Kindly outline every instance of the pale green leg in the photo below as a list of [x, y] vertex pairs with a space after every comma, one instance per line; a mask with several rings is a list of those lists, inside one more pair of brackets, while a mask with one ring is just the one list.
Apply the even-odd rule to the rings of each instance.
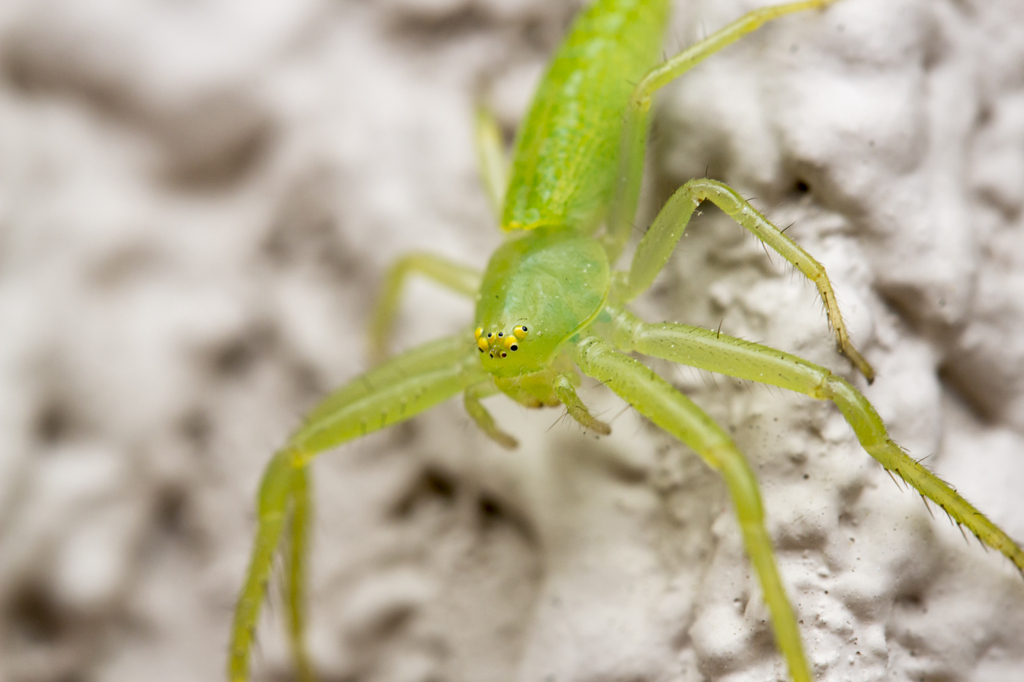
[[243, 682], [248, 679], [251, 648], [275, 555], [290, 512], [291, 516], [291, 538], [287, 559], [288, 571], [287, 586], [290, 636], [302, 679], [311, 679], [312, 671], [302, 641], [303, 623], [304, 575], [302, 571], [307, 544], [311, 506], [308, 493], [307, 464], [320, 452], [419, 414], [471, 386], [490, 380], [476, 356], [478, 352], [467, 333], [434, 341], [399, 356], [348, 383], [323, 400], [309, 415], [284, 448], [276, 453], [264, 473], [258, 498], [258, 527], [247, 576], [236, 607], [229, 650], [228, 679], [232, 682]]
[[231, 682], [245, 682], [248, 678], [249, 659], [256, 627], [273, 565], [273, 558], [283, 532], [295, 473], [301, 467], [294, 452], [288, 449], [277, 452], [265, 471], [258, 497], [258, 528], [247, 577], [236, 606], [229, 653], [228, 678]]
[[874, 371], [853, 345], [841, 315], [835, 294], [823, 266], [770, 222], [732, 189], [720, 182], [708, 179], [696, 179], [687, 182], [677, 190], [662, 209], [638, 246], [631, 265], [625, 290], [619, 293], [620, 300], [629, 301], [648, 288], [667, 261], [683, 233], [696, 207], [704, 200], [709, 200], [764, 243], [792, 264], [816, 286], [824, 304], [828, 320], [835, 333], [838, 350], [849, 358], [870, 383], [874, 377]]
[[388, 356], [393, 332], [393, 327], [405, 282], [411, 274], [419, 274], [455, 292], [472, 298], [478, 291], [482, 275], [478, 270], [448, 260], [439, 256], [423, 253], [412, 253], [402, 257], [391, 267], [385, 279], [370, 327], [370, 353], [373, 364], [381, 362]]
[[482, 105], [478, 105], [475, 112], [475, 143], [482, 182], [496, 217], [500, 221], [508, 182], [509, 162], [500, 127], [492, 112]]
[[584, 373], [601, 381], [651, 421], [689, 446], [710, 466], [721, 473], [729, 490], [746, 549], [759, 578], [771, 616], [776, 642], [785, 659], [794, 682], [811, 682], [812, 678], [800, 638], [796, 618], [781, 581], [767, 530], [757, 481], [746, 459], [723, 430], [691, 401], [641, 363], [616, 351], [596, 336], [589, 336], [572, 348], [573, 358]]
[[684, 50], [650, 71], [636, 85], [625, 113], [620, 149], [618, 180], [607, 223], [607, 232], [603, 241], [612, 262], [620, 255], [629, 237], [636, 211], [644, 165], [651, 99], [657, 91], [706, 58], [771, 20], [788, 14], [827, 6], [835, 0], [811, 0], [762, 8], [748, 13], [703, 40]]
[[949, 486], [904, 452], [889, 436], [883, 422], [866, 398], [849, 383], [826, 369], [787, 353], [701, 328], [669, 323], [647, 324], [625, 311], [614, 311], [615, 327], [612, 342], [620, 348], [739, 378], [773, 385], [835, 403], [850, 425], [863, 448], [887, 470], [895, 473], [924, 496], [936, 503], [958, 523], [963, 524], [987, 545], [1003, 553], [1024, 573], [1024, 551], [1003, 531]]
[[611, 430], [608, 424], [593, 417], [578, 396], [575, 389], [579, 384], [579, 378], [574, 374], [562, 374], [557, 377], [554, 383], [554, 390], [556, 395], [565, 407], [569, 415], [584, 427], [602, 435], [609, 435]]
[[[517, 447], [518, 443], [514, 437], [499, 428], [490, 414], [479, 400], [499, 392], [494, 383], [484, 383], [468, 388], [464, 394], [465, 408], [478, 427], [489, 437], [503, 447], [510, 449]], [[573, 373], [558, 375], [553, 384], [553, 390], [558, 399], [566, 408], [568, 414], [581, 425], [602, 435], [609, 435], [611, 430], [609, 425], [593, 417], [578, 396], [575, 389], [579, 384], [579, 377]]]
[[507, 449], [515, 449], [518, 445], [517, 440], [512, 436], [498, 427], [493, 418], [480, 401], [480, 399], [495, 394], [499, 390], [491, 383], [471, 387], [464, 392], [464, 402], [466, 411], [482, 431], [495, 442]]
[[287, 601], [290, 643], [300, 682], [312, 682], [316, 679], [305, 644], [305, 634], [306, 576], [305, 559], [308, 554], [309, 537], [312, 508], [311, 492], [309, 486], [309, 466], [295, 467], [292, 476], [292, 502], [290, 531], [288, 535], [287, 588], [286, 601]]

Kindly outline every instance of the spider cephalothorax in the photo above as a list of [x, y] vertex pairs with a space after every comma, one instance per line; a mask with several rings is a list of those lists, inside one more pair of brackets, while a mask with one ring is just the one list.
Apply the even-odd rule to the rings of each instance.
[[503, 244], [493, 255], [484, 274], [477, 300], [477, 345], [484, 368], [497, 377], [512, 377], [540, 371], [548, 367], [564, 342], [592, 321], [604, 306], [610, 285], [610, 268], [606, 252], [597, 241], [565, 231], [537, 230]]

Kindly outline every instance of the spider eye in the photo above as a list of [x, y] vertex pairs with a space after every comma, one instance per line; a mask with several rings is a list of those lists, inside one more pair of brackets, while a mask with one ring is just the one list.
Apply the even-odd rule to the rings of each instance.
[[517, 351], [519, 346], [514, 344], [510, 346], [510, 350], [513, 351]]
[[513, 329], [513, 333], [516, 338], [522, 340], [527, 334], [528, 330], [526, 326], [519, 326]]
[[503, 353], [502, 351], [501, 356], [503, 358], [507, 357], [507, 355], [504, 351]]

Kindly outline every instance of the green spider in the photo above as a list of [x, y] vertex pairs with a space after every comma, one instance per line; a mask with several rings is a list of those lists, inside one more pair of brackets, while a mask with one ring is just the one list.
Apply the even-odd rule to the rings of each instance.
[[[518, 135], [509, 179], [496, 124], [484, 111], [477, 116], [477, 134], [485, 185], [510, 237], [493, 255], [484, 273], [426, 254], [407, 255], [390, 272], [371, 329], [372, 345], [382, 363], [323, 400], [269, 463], [259, 492], [257, 533], [250, 568], [236, 608], [228, 668], [231, 681], [246, 681], [254, 632], [277, 549], [287, 526], [287, 601], [292, 649], [302, 679], [314, 677], [303, 641], [304, 562], [309, 527], [308, 465], [316, 454], [418, 414], [461, 392], [470, 417], [492, 440], [512, 448], [516, 440], [499, 428], [480, 400], [500, 391], [526, 407], [562, 406], [583, 427], [607, 435], [609, 426], [593, 417], [576, 393], [581, 372], [608, 386], [642, 415], [690, 447], [725, 479], [748, 555], [760, 580], [778, 647], [795, 682], [812, 680], [795, 616], [780, 579], [753, 471], [727, 434], [696, 405], [628, 353], [635, 352], [734, 377], [777, 386], [835, 403], [867, 453], [1024, 571], [1024, 552], [997, 526], [895, 444], [872, 406], [848, 381], [794, 355], [701, 328], [672, 323], [646, 324], [625, 306], [649, 287], [669, 258], [699, 203], [710, 201], [788, 261], [817, 286], [840, 350], [870, 383], [874, 371], [851, 343], [824, 268], [730, 188], [712, 179], [690, 180], [669, 199], [643, 237], [626, 271], [612, 271], [630, 235], [637, 206], [653, 95], [695, 64], [768, 21], [790, 13], [826, 7], [834, 0], [811, 0], [755, 10], [659, 65], [658, 56], [668, 14], [668, 0], [598, 0], [580, 14], [540, 85]], [[477, 300], [474, 324], [461, 334], [428, 343], [384, 361], [404, 281], [415, 273]]]

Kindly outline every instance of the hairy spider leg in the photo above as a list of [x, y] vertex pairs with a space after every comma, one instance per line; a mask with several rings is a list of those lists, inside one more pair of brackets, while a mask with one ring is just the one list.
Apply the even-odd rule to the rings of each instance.
[[867, 399], [848, 382], [827, 369], [785, 352], [702, 328], [672, 323], [645, 323], [624, 310], [609, 310], [613, 317], [611, 339], [616, 347], [726, 375], [776, 386], [834, 403], [850, 425], [862, 447], [888, 471], [893, 472], [924, 496], [937, 504], [956, 522], [965, 526], [987, 545], [1004, 554], [1024, 574], [1024, 551], [1007, 534], [948, 485], [903, 451], [889, 436], [883, 422]]
[[[304, 590], [304, 561], [311, 508], [308, 497], [306, 467], [310, 460], [321, 452], [414, 416], [477, 384], [490, 382], [491, 378], [479, 364], [478, 351], [465, 333], [430, 342], [397, 357], [353, 380], [323, 400], [308, 416], [305, 424], [292, 435], [285, 447], [277, 452], [265, 471], [258, 496], [258, 524], [255, 542], [244, 586], [236, 608], [229, 652], [228, 677], [234, 682], [247, 680], [252, 643], [273, 562], [290, 510], [292, 526], [288, 565], [289, 614], [293, 651], [305, 658], [305, 650], [302, 640], [302, 601]], [[298, 661], [301, 670], [311, 673], [307, 659]]]
[[789, 14], [827, 6], [836, 0], [808, 0], [753, 10], [647, 72], [635, 87], [626, 108], [619, 152], [617, 181], [608, 217], [606, 233], [602, 241], [612, 262], [620, 255], [629, 238], [637, 207], [643, 170], [652, 97], [660, 89], [706, 58], [771, 20]]
[[482, 432], [502, 447], [508, 449], [515, 449], [518, 445], [518, 441], [511, 435], [501, 429], [479, 399], [500, 393], [498, 389], [491, 380], [490, 382], [474, 386], [467, 389], [464, 394], [464, 405], [467, 412]]
[[474, 122], [474, 139], [481, 180], [495, 215], [500, 223], [508, 183], [509, 161], [500, 126], [492, 112], [482, 104], [478, 104], [475, 111]]
[[308, 553], [310, 527], [313, 510], [309, 480], [309, 467], [304, 465], [294, 467], [291, 482], [291, 509], [289, 530], [287, 535], [285, 597], [287, 608], [289, 642], [300, 682], [314, 682], [315, 676], [305, 644], [306, 600], [306, 572], [304, 568], [304, 560]]
[[661, 210], [639, 244], [632, 261], [622, 299], [628, 302], [648, 288], [668, 260], [685, 230], [696, 207], [705, 200], [710, 201], [762, 242], [773, 249], [794, 266], [815, 285], [824, 304], [828, 320], [835, 333], [838, 350], [849, 359], [871, 384], [874, 378], [874, 370], [853, 345], [841, 315], [834, 291], [823, 266], [795, 242], [770, 222], [736, 192], [722, 183], [711, 179], [693, 179], [677, 190]]
[[586, 406], [578, 396], [575, 389], [580, 383], [578, 375], [574, 372], [559, 375], [555, 380], [553, 386], [555, 394], [565, 407], [569, 416], [585, 428], [592, 430], [601, 435], [610, 435], [611, 429], [608, 424], [593, 417]]
[[276, 453], [265, 471], [258, 495], [258, 529], [245, 582], [235, 608], [228, 661], [228, 678], [233, 682], [243, 682], [248, 679], [249, 657], [255, 635], [255, 631], [271, 572], [273, 561], [284, 527], [291, 495], [293, 475], [298, 467], [292, 460], [292, 453], [286, 450]]
[[730, 494], [747, 553], [759, 578], [772, 618], [772, 625], [777, 645], [783, 654], [794, 682], [811, 682], [812, 678], [802, 645], [795, 616], [778, 571], [770, 538], [766, 528], [758, 483], [746, 459], [721, 427], [689, 399], [640, 362], [617, 351], [596, 335], [589, 335], [570, 348], [573, 358], [583, 372], [605, 384], [643, 415], [694, 450], [709, 465], [723, 476]]
[[[661, 211], [641, 242], [630, 269], [625, 300], [630, 300], [648, 287], [669, 257], [696, 207], [702, 201], [709, 200], [796, 267], [815, 284], [823, 301], [840, 350], [871, 383], [875, 372], [851, 342], [829, 280], [823, 267], [805, 251], [768, 221], [736, 192], [719, 182], [704, 179], [690, 181], [677, 191]], [[651, 100], [655, 92], [680, 76], [702, 60], [771, 20], [787, 14], [826, 6], [835, 0], [813, 0], [763, 8], [752, 11], [648, 72], [637, 85], [626, 109], [620, 152], [618, 181], [612, 203], [604, 243], [612, 261], [620, 254], [629, 236], [637, 205], [643, 169]]]
[[410, 275], [417, 274], [435, 282], [452, 291], [470, 298], [475, 296], [479, 288], [482, 276], [479, 270], [463, 265], [433, 254], [415, 252], [403, 256], [393, 264], [386, 275], [370, 326], [369, 352], [372, 364], [378, 364], [390, 355], [390, 345], [394, 325], [405, 284]]

